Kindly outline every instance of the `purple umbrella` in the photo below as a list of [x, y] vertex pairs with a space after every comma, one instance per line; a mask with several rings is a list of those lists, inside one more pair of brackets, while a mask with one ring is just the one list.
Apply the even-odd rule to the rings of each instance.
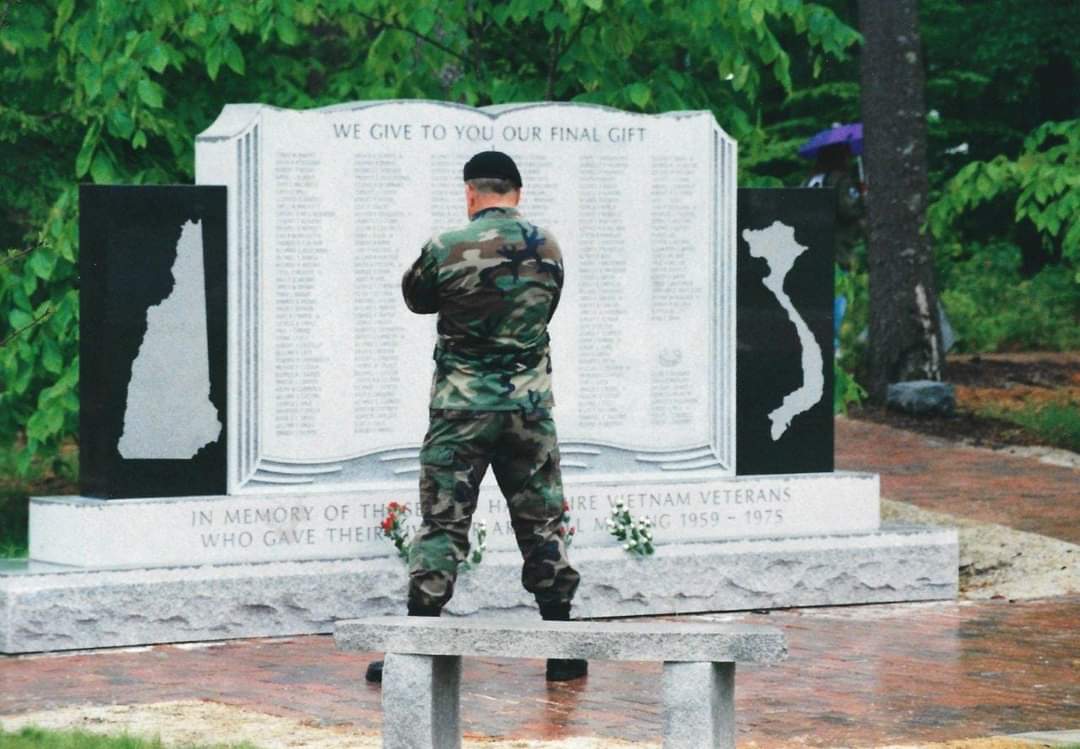
[[819, 132], [798, 149], [798, 155], [810, 159], [815, 158], [818, 152], [824, 147], [837, 144], [845, 144], [849, 146], [853, 155], [861, 155], [863, 144], [863, 130], [862, 123], [854, 123], [846, 125], [839, 125]]

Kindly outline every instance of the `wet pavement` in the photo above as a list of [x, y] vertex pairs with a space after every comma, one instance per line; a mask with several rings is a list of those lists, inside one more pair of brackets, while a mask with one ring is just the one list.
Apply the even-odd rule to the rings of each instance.
[[[740, 669], [736, 680], [738, 737], [741, 746], [867, 746], [1075, 728], [1080, 721], [1080, 595], [1032, 602], [931, 603], [824, 608], [714, 617], [726, 620], [765, 622], [783, 628], [790, 642], [790, 659], [773, 667]], [[102, 651], [65, 655], [8, 657], [0, 661], [0, 715], [82, 704], [132, 704], [183, 699], [204, 699], [321, 724], [348, 724], [367, 732], [381, 729], [380, 690], [362, 679], [370, 655], [338, 652], [329, 636], [244, 640], [204, 647], [156, 646], [138, 651]], [[542, 660], [466, 659], [462, 698], [465, 735], [543, 739], [594, 736], [657, 742], [661, 736], [660, 663], [593, 662], [587, 679], [550, 685], [544, 681]]]
[[[839, 607], [712, 616], [721, 620], [766, 623], [782, 628], [789, 638], [790, 658], [778, 666], [740, 669], [735, 683], [739, 746], [870, 746], [1080, 728], [1080, 594], [1016, 603], [1003, 600]], [[0, 715], [82, 704], [131, 704], [190, 699], [210, 700], [326, 725], [347, 724], [368, 732], [381, 728], [380, 690], [362, 679], [367, 662], [377, 655], [337, 652], [329, 635], [291, 638], [242, 640], [208, 646], [169, 646], [55, 655], [0, 657]], [[837, 468], [881, 471], [884, 497], [1080, 543], [1079, 472], [983, 450], [942, 444], [929, 438], [873, 424], [842, 419], [837, 422]], [[466, 659], [463, 688], [463, 723], [467, 735], [543, 739], [594, 736], [656, 742], [661, 736], [660, 663], [593, 662], [588, 679], [551, 685], [544, 681], [542, 660]]]
[[932, 437], [865, 421], [840, 418], [836, 420], [835, 465], [837, 470], [857, 470], [881, 474], [881, 493], [883, 497], [913, 504], [924, 509], [952, 514], [1080, 544], [1080, 472], [1072, 468], [1050, 465], [1029, 457], [1014, 456], [984, 448], [967, 447]]

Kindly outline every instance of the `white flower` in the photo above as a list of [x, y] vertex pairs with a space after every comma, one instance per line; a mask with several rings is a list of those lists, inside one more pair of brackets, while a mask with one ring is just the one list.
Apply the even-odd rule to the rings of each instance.
[[630, 545], [628, 544], [624, 544], [623, 547], [624, 550], [628, 550], [630, 549]]
[[628, 543], [631, 547], [635, 546], [637, 542], [632, 538], [631, 538]]

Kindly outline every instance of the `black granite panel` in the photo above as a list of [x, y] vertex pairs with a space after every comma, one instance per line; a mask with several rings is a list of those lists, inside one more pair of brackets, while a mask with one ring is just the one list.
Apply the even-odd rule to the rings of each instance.
[[[738, 190], [737, 361], [737, 474], [750, 475], [833, 471], [833, 229], [836, 197], [831, 189], [742, 189]], [[777, 298], [762, 282], [770, 270], [765, 259], [752, 257], [743, 230], [762, 230], [778, 221], [794, 229], [794, 242], [809, 248], [798, 257], [784, 279], [783, 290], [822, 350], [824, 389], [822, 396], [810, 409], [794, 417], [778, 439], [774, 439], [769, 414], [781, 405], [785, 396], [803, 386], [802, 349], [794, 323]]]
[[[226, 489], [226, 188], [217, 186], [80, 186], [80, 404], [80, 492], [87, 496], [107, 498], [224, 494]], [[223, 427], [217, 439], [205, 445], [190, 459], [123, 459], [117, 447], [123, 428], [132, 366], [147, 330], [147, 310], [167, 298], [173, 290], [172, 268], [182, 227], [187, 220], [199, 222], [202, 230], [210, 388], [210, 400]]]

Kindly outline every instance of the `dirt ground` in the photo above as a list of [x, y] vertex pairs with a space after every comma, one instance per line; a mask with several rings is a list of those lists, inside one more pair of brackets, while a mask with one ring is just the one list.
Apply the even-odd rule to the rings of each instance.
[[1009, 446], [1046, 446], [1045, 439], [1031, 431], [1006, 420], [979, 415], [977, 411], [990, 407], [1008, 411], [1027, 404], [1070, 403], [1080, 408], [1080, 352], [1033, 352], [1021, 353], [949, 356], [945, 379], [956, 387], [957, 414], [950, 418], [912, 416], [870, 405], [850, 409], [849, 416], [978, 446], [1001, 448]]
[[918, 524], [938, 525], [957, 528], [960, 548], [960, 598], [972, 600], [995, 598], [1014, 600], [1042, 598], [1080, 592], [1080, 546], [1063, 541], [994, 524], [976, 522], [965, 518], [921, 509], [909, 504], [882, 499], [881, 520]]
[[[198, 701], [176, 701], [140, 705], [69, 708], [0, 719], [0, 728], [13, 732], [26, 725], [58, 729], [76, 728], [95, 733], [159, 736], [167, 747], [181, 747], [195, 742], [228, 745], [247, 743], [266, 749], [381, 749], [381, 738], [378, 734], [362, 733], [340, 726], [321, 727], [292, 719], [267, 715], [217, 703]], [[464, 749], [659, 749], [660, 743], [646, 742], [633, 743], [614, 739], [584, 737], [552, 741], [504, 740], [464, 737]], [[1039, 744], [1008, 737], [987, 737], [941, 743], [892, 745], [878, 749], [1031, 749]], [[749, 743], [743, 749], [751, 749], [755, 744]]]

